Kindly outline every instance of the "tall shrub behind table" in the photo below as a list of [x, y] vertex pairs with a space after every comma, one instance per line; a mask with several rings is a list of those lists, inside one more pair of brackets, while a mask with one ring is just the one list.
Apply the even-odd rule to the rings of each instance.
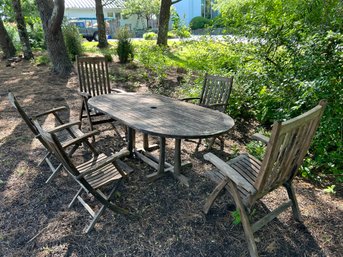
[[134, 55], [133, 46], [130, 38], [132, 35], [128, 28], [125, 27], [123, 28], [118, 29], [116, 36], [118, 40], [117, 53], [121, 64], [122, 63], [127, 63], [133, 61], [134, 57]]

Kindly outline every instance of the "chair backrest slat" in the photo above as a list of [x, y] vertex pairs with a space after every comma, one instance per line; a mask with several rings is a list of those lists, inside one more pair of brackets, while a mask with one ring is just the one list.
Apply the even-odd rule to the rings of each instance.
[[224, 113], [227, 107], [232, 87], [233, 79], [233, 77], [228, 78], [224, 77], [215, 76], [206, 74], [205, 77], [202, 91], [200, 99], [200, 105], [205, 106], [209, 106], [215, 104], [222, 104], [222, 106], [219, 106], [214, 109], [216, 109]]
[[103, 94], [107, 94], [111, 92], [110, 87], [110, 83], [108, 69], [108, 63], [104, 57], [76, 57], [77, 66], [79, 82], [79, 89], [81, 92], [85, 92], [93, 96], [101, 95]]
[[283, 122], [275, 122], [272, 131], [269, 143], [268, 143], [265, 156], [262, 162], [260, 173], [255, 185], [257, 191], [256, 198], [259, 198], [279, 186], [294, 178], [298, 169], [301, 165], [310, 145], [312, 139], [318, 126], [326, 105], [326, 101], [321, 101], [320, 104], [309, 111], [293, 119]]
[[20, 105], [16, 98], [13, 94], [14, 93], [9, 92], [8, 94], [8, 98], [12, 106], [18, 111], [22, 118], [28, 126], [32, 132], [33, 132], [35, 136], [39, 135], [38, 131], [34, 125], [31, 119], [26, 113]]

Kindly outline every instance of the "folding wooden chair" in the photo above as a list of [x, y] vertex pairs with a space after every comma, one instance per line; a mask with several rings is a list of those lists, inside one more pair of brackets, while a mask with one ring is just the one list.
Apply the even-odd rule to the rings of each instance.
[[[326, 101], [320, 101], [319, 105], [307, 112], [293, 119], [283, 122], [275, 122], [272, 130], [270, 139], [257, 134], [255, 138], [267, 143], [266, 152], [262, 162], [247, 154], [242, 154], [226, 163], [211, 153], [204, 154], [204, 158], [213, 164], [218, 168], [209, 173], [210, 178], [218, 184], [208, 198], [204, 207], [204, 211], [206, 214], [219, 194], [224, 188], [228, 190], [234, 201], [236, 206], [239, 211], [249, 250], [251, 256], [258, 256], [256, 245], [254, 239], [253, 233], [261, 228], [288, 208], [292, 206], [293, 216], [297, 221], [301, 221], [301, 217], [292, 182], [309, 148], [312, 139], [318, 126], [326, 105]], [[251, 225], [248, 215], [252, 207], [257, 201], [267, 194], [280, 186], [285, 186], [290, 200], [282, 204], [273, 211]]]
[[[227, 108], [232, 88], [233, 81], [233, 77], [229, 77], [231, 78], [210, 75], [206, 73], [204, 79], [202, 91], [200, 97], [187, 98], [181, 99], [184, 101], [192, 101], [196, 100], [198, 105], [217, 110], [221, 112], [225, 112]], [[221, 136], [216, 137], [220, 140], [222, 151], [224, 147], [224, 138]], [[212, 138], [209, 142], [207, 148], [210, 149], [214, 143], [216, 138]], [[198, 143], [196, 148], [198, 149], [201, 143], [201, 138]]]
[[60, 125], [49, 131], [57, 133], [58, 137], [64, 148], [72, 148], [67, 152], [70, 157], [77, 149], [80, 145], [82, 143], [86, 144], [92, 151], [97, 152], [94, 148], [88, 141], [88, 137], [95, 135], [99, 133], [98, 131], [93, 131], [85, 134], [78, 128], [79, 122], [74, 122], [64, 123], [58, 114], [59, 112], [67, 110], [67, 107], [64, 106], [55, 108], [52, 109], [34, 116], [33, 118], [29, 117], [24, 110], [20, 105], [13, 93], [9, 92], [8, 94], [8, 98], [13, 107], [18, 111], [22, 118], [35, 136], [43, 145], [48, 151], [45, 155], [42, 160], [38, 165], [42, 165], [43, 161], [47, 163], [52, 173], [46, 181], [46, 183], [50, 182], [58, 173], [59, 169], [60, 171], [62, 167], [61, 163], [55, 166], [52, 159], [52, 153], [48, 147], [45, 143], [41, 138], [38, 131], [33, 122], [32, 119], [37, 119], [41, 117], [53, 114], [56, 120]]
[[117, 93], [126, 92], [119, 89], [112, 89], [110, 85], [109, 75], [108, 68], [108, 63], [105, 57], [80, 57], [76, 56], [77, 69], [78, 75], [79, 89], [79, 93], [82, 98], [82, 103], [79, 115], [79, 120], [82, 121], [82, 119], [87, 118], [91, 131], [94, 125], [104, 123], [113, 122], [114, 120], [108, 117], [101, 119], [95, 118], [97, 117], [105, 115], [90, 108], [87, 103], [90, 98], [96, 96], [104, 94]]
[[[107, 157], [105, 154], [95, 154], [92, 159], [77, 166], [74, 165], [63, 148], [55, 134], [43, 130], [37, 121], [33, 121], [46, 145], [51, 149], [56, 157], [60, 161], [67, 172], [77, 181], [80, 186], [80, 188], [69, 205], [70, 208], [77, 199], [80, 202], [93, 218], [90, 224], [85, 231], [87, 234], [94, 226], [101, 214], [108, 208], [117, 213], [126, 214], [131, 214], [128, 210], [122, 208], [113, 203], [111, 199], [116, 191], [116, 187], [118, 184], [112, 182], [118, 182], [121, 178], [126, 177], [127, 173], [133, 171], [127, 165], [126, 172], [120, 167], [123, 166], [119, 163], [119, 159], [129, 155], [129, 151], [127, 149]], [[92, 195], [102, 204], [98, 211], [94, 211], [86, 202], [86, 201], [82, 196], [83, 191]], [[107, 195], [105, 190], [110, 184], [112, 187]]]

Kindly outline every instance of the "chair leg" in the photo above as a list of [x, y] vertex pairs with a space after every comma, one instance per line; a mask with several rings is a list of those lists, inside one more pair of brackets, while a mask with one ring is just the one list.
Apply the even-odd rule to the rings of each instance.
[[224, 189], [228, 182], [228, 179], [226, 178], [224, 178], [215, 188], [208, 197], [205, 204], [203, 208], [203, 212], [206, 214], [207, 214], [212, 205], [219, 195], [220, 192]]
[[78, 127], [80, 129], [81, 129], [83, 114], [83, 112], [85, 109], [84, 103], [85, 105], [84, 100], [82, 97], [82, 102], [79, 114], [79, 119], [80, 123]]
[[61, 169], [62, 169], [63, 165], [61, 164], [60, 163], [57, 167], [57, 168], [54, 169], [52, 173], [46, 181], [45, 183], [49, 183], [52, 179], [56, 177]]
[[42, 162], [46, 162], [47, 159], [51, 157], [49, 156], [53, 155], [49, 152], [47, 152], [43, 158], [38, 164], [38, 166], [40, 166], [44, 163]]
[[73, 198], [71, 202], [69, 203], [68, 208], [72, 208], [70, 207], [74, 204], [78, 197], [81, 193], [83, 190], [83, 189], [81, 186], [80, 188]]
[[[103, 205], [102, 205], [98, 212], [94, 213], [93, 218], [93, 219], [89, 225], [86, 229], [85, 232], [88, 233], [94, 228], [94, 226], [99, 218], [103, 213], [106, 210], [107, 206]], [[97, 190], [100, 195], [105, 199], [107, 200], [111, 199], [115, 192], [117, 188], [118, 184], [117, 182], [117, 185], [113, 187], [108, 196], [104, 195], [100, 190]]]
[[213, 138], [208, 139], [208, 141], [206, 149], [209, 150], [210, 150], [215, 142], [216, 138], [217, 137], [213, 137]]
[[302, 222], [302, 218], [301, 216], [299, 207], [295, 193], [295, 191], [293, 186], [290, 181], [284, 184], [284, 185], [287, 191], [289, 197], [292, 202], [292, 209], [293, 215], [296, 221]]
[[229, 179], [228, 183], [230, 187], [233, 199], [234, 199], [237, 208], [239, 209], [241, 220], [243, 227], [249, 251], [251, 257], [258, 257], [257, 247], [256, 246], [250, 222], [247, 214], [246, 209], [242, 202], [237, 188], [235, 184], [230, 180]]
[[[89, 125], [89, 131], [93, 131], [94, 129], [92, 121], [90, 112], [88, 106], [87, 101], [88, 100], [84, 98], [83, 100], [84, 102], [84, 106], [86, 113]], [[95, 137], [93, 134], [92, 139], [92, 141], [95, 142]]]
[[195, 152], [196, 151], [198, 151], [202, 141], [202, 139], [199, 139], [197, 144]]

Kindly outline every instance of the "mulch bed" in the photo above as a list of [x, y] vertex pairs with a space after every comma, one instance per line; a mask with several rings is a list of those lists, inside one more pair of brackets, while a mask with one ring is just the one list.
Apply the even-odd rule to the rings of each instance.
[[[230, 212], [234, 210], [231, 199], [224, 193], [216, 202], [207, 216], [202, 213], [202, 206], [214, 185], [204, 174], [213, 167], [201, 158], [206, 149], [202, 146], [199, 152], [194, 151], [196, 144], [182, 141], [182, 161], [191, 161], [192, 167], [185, 168], [184, 173], [190, 180], [190, 188], [183, 186], [170, 176], [164, 177], [152, 183], [148, 183], [145, 176], [153, 171], [147, 165], [135, 159], [127, 159], [126, 163], [135, 169], [128, 181], [121, 181], [115, 201], [120, 205], [134, 211], [139, 218], [133, 219], [107, 211], [102, 215], [94, 230], [84, 235], [83, 230], [90, 220], [88, 214], [79, 203], [68, 209], [68, 204], [78, 189], [78, 185], [64, 171], [48, 184], [44, 183], [51, 173], [46, 165], [37, 166], [44, 154], [44, 149], [31, 133], [7, 99], [7, 90], [11, 90], [28, 113], [33, 114], [58, 106], [66, 105], [71, 109], [63, 116], [67, 120], [77, 120], [80, 99], [77, 93], [77, 79], [75, 74], [65, 79], [56, 77], [46, 66], [37, 67], [24, 60], [7, 67], [5, 61], [0, 61], [0, 233], [0, 256], [248, 256], [248, 251], [241, 225], [234, 225]], [[255, 235], [260, 256], [343, 256], [343, 232], [342, 221], [343, 205], [342, 196], [333, 196], [326, 194], [320, 189], [300, 179], [296, 179], [295, 184], [304, 224], [296, 223], [288, 210]], [[226, 135], [225, 151], [221, 152], [219, 146], [215, 146], [213, 152], [226, 159], [230, 158], [238, 151], [244, 151], [244, 146], [256, 126], [254, 122], [237, 121], [235, 129]], [[101, 133], [96, 138], [95, 146], [100, 150], [107, 153], [118, 151], [125, 146], [125, 141], [115, 132], [110, 124], [99, 126]], [[285, 191], [281, 188], [266, 197], [256, 205], [255, 219], [287, 197]], [[141, 72], [139, 65], [127, 70], [117, 63], [111, 63], [111, 69], [114, 75], [131, 78]], [[150, 82], [135, 83], [122, 80], [117, 86], [138, 91], [147, 91], [157, 86]], [[80, 162], [85, 156], [85, 149], [79, 149], [74, 157], [75, 162]], [[173, 148], [173, 140], [167, 140], [168, 159], [172, 160]], [[167, 83], [169, 92], [173, 92], [173, 87], [177, 81], [171, 78], [171, 82]], [[46, 126], [52, 123], [52, 118], [41, 121]]]

